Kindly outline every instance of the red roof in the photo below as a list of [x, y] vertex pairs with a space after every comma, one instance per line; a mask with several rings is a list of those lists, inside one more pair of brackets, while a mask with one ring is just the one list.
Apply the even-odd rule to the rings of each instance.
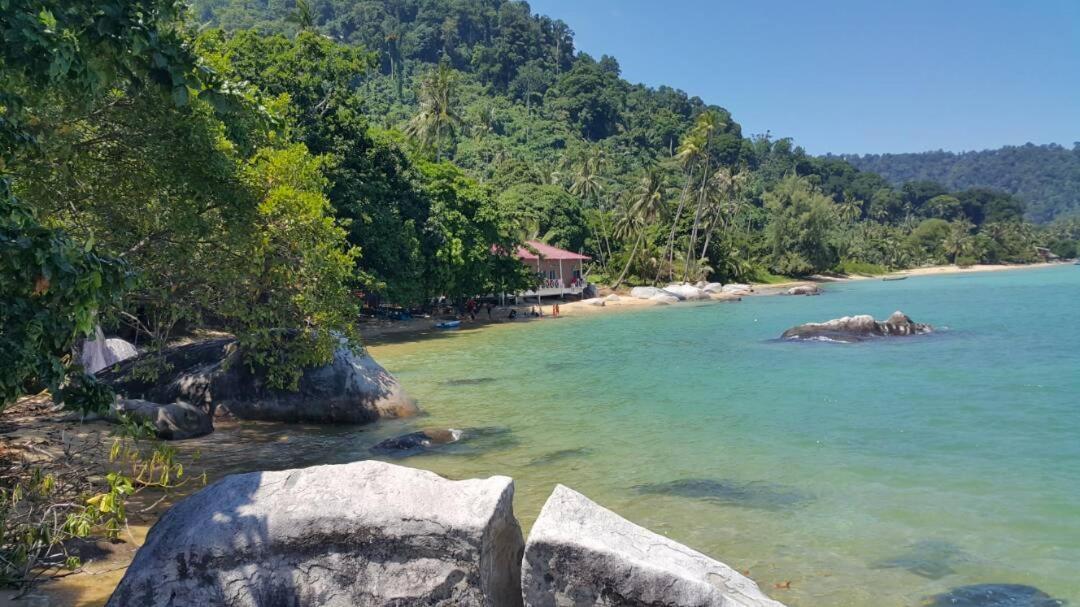
[[534, 261], [538, 259], [557, 260], [576, 260], [587, 261], [591, 259], [589, 256], [578, 254], [536, 241], [527, 241], [524, 246], [518, 248], [517, 255], [522, 260]]

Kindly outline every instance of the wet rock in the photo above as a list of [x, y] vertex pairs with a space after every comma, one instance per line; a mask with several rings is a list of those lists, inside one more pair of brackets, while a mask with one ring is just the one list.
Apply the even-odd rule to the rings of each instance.
[[109, 601], [107, 606], [227, 605], [237, 607], [276, 605], [348, 607], [355, 606], [414, 605], [496, 607], [521, 605], [519, 581], [523, 539], [512, 509], [513, 480], [498, 476], [480, 480], [450, 481], [428, 472], [371, 461], [343, 465], [231, 475], [175, 505], [154, 526]]
[[809, 497], [800, 491], [786, 486], [757, 481], [747, 482], [701, 478], [688, 478], [659, 483], [637, 485], [632, 488], [637, 492], [643, 494], [670, 495], [704, 500], [717, 504], [768, 510], [779, 510], [801, 506], [810, 501]]
[[204, 411], [187, 403], [179, 402], [167, 404], [160, 404], [138, 399], [126, 399], [118, 398], [114, 409], [116, 413], [131, 417], [137, 421], [148, 422], [154, 426], [157, 437], [167, 440], [180, 440], [203, 436], [212, 432], [214, 428], [211, 417]]
[[592, 450], [588, 448], [577, 448], [573, 449], [568, 449], [558, 450], [546, 453], [531, 460], [528, 465], [531, 466], [539, 466], [548, 465], [570, 459], [584, 457], [591, 454]]
[[463, 429], [443, 428], [429, 428], [384, 440], [372, 447], [372, 451], [377, 454], [392, 457], [407, 457], [436, 451], [450, 455], [470, 455], [485, 451], [513, 446], [516, 441], [509, 429], [504, 427], [476, 427]]
[[781, 335], [782, 339], [820, 340], [827, 341], [851, 342], [880, 337], [921, 335], [933, 332], [932, 325], [914, 322], [902, 312], [896, 311], [886, 321], [877, 321], [870, 315], [849, 316], [820, 323], [809, 323], [790, 328]]
[[871, 566], [878, 569], [893, 568], [903, 569], [921, 577], [937, 580], [954, 573], [951, 563], [967, 558], [962, 551], [955, 545], [949, 542], [931, 540], [918, 542], [909, 547], [907, 551], [895, 557], [876, 562]]
[[373, 452], [384, 454], [408, 454], [429, 449], [436, 446], [454, 443], [460, 440], [464, 434], [463, 430], [455, 429], [430, 428], [383, 440], [371, 448]]
[[822, 291], [817, 285], [801, 285], [788, 289], [786, 292], [787, 295], [796, 295], [811, 296], [820, 295]]
[[[215, 417], [228, 417], [246, 420], [327, 423], [368, 423], [380, 419], [412, 416], [419, 412], [415, 402], [407, 396], [396, 379], [368, 355], [356, 353], [345, 347], [338, 349], [329, 364], [305, 370], [299, 382], [299, 391], [281, 390], [268, 387], [263, 377], [253, 371], [240, 359], [235, 340], [226, 338], [205, 341], [166, 349], [160, 361], [151, 353], [125, 361], [98, 374], [120, 394], [153, 402], [189, 402]], [[163, 370], [156, 379], [146, 380], [143, 374], [132, 372], [141, 366], [154, 365]]]
[[924, 607], [1062, 607], [1067, 604], [1065, 601], [1053, 598], [1036, 587], [1018, 584], [979, 584], [959, 587], [931, 598]]
[[754, 582], [725, 565], [691, 549], [636, 525], [562, 485], [558, 485], [544, 506], [530, 533], [522, 565], [522, 591], [527, 607], [552, 607], [566, 605], [591, 605], [669, 607], [695, 606], [756, 607], [783, 607], [762, 593]]

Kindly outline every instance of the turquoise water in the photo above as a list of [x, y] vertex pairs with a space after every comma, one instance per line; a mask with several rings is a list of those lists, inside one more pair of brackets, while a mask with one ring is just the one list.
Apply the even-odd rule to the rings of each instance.
[[[528, 525], [557, 481], [571, 486], [630, 519], [748, 572], [769, 594], [792, 605], [912, 606], [951, 588], [976, 583], [1025, 583], [1078, 605], [1080, 597], [1080, 267], [913, 278], [900, 282], [865, 281], [829, 285], [821, 297], [754, 297], [737, 303], [684, 305], [461, 332], [440, 339], [376, 346], [374, 355], [400, 379], [430, 415], [418, 421], [392, 423], [348, 435], [350, 447], [331, 459], [356, 459], [378, 439], [422, 426], [501, 428], [449, 452], [400, 460], [454, 477], [506, 474], [516, 478], [518, 513]], [[864, 312], [882, 318], [897, 309], [943, 329], [937, 335], [856, 344], [788, 343], [773, 340], [790, 325]]]

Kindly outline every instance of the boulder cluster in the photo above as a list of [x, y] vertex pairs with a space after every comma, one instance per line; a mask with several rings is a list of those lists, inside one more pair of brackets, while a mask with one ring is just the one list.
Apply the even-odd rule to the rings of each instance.
[[109, 607], [132, 605], [299, 605], [354, 606], [411, 605], [501, 607], [576, 605], [783, 607], [763, 594], [755, 583], [722, 563], [631, 523], [565, 486], [557, 486], [540, 513], [526, 542], [513, 511], [514, 484], [509, 477], [452, 481], [429, 472], [373, 461], [229, 476], [175, 505], [155, 524], [108, 603]]
[[685, 283], [673, 283], [661, 288], [648, 286], [634, 287], [630, 292], [630, 296], [639, 299], [651, 300], [664, 304], [676, 303], [682, 301], [689, 301], [708, 300], [716, 298], [739, 297], [753, 293], [752, 287], [746, 284], [734, 283], [728, 284], [699, 282], [695, 284]]
[[902, 312], [896, 311], [885, 321], [877, 321], [870, 315], [847, 316], [819, 323], [807, 323], [789, 329], [782, 334], [781, 338], [787, 340], [811, 340], [851, 342], [881, 337], [909, 336], [932, 333], [934, 328], [930, 325], [915, 322]]

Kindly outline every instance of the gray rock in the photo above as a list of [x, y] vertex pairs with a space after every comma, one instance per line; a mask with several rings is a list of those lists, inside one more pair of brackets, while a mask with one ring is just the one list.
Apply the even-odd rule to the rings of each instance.
[[871, 315], [861, 315], [838, 318], [821, 323], [809, 323], [790, 328], [781, 335], [782, 339], [809, 339], [844, 342], [859, 341], [876, 337], [907, 336], [931, 333], [934, 329], [931, 325], [913, 322], [910, 318], [897, 310], [886, 321], [876, 321]]
[[676, 296], [681, 300], [700, 300], [709, 299], [709, 294], [700, 288], [687, 284], [672, 284], [664, 288], [665, 293], [670, 293]]
[[802, 285], [790, 288], [786, 292], [787, 295], [798, 295], [811, 296], [820, 295], [822, 291], [817, 285], [810, 284], [812, 285]]
[[605, 307], [606, 303], [605, 299], [601, 298], [593, 298], [584, 300], [584, 303], [588, 305], [600, 307]]
[[731, 283], [722, 286], [721, 293], [726, 293], [740, 295], [744, 295], [752, 293], [753, 289], [750, 285], [738, 283]]
[[663, 290], [655, 287], [643, 286], [631, 288], [630, 296], [639, 299], [649, 299], [662, 292]]
[[430, 449], [435, 446], [451, 444], [460, 441], [465, 434], [462, 430], [450, 428], [430, 428], [383, 440], [372, 447], [375, 453], [389, 454], [408, 453]]
[[727, 566], [680, 544], [635, 525], [562, 485], [558, 485], [544, 506], [529, 535], [522, 566], [522, 583], [524, 602], [527, 607], [551, 607], [567, 605], [581, 605], [673, 607], [693, 606], [754, 607], [783, 607], [762, 593], [755, 583]]
[[93, 374], [105, 368], [138, 355], [135, 346], [125, 340], [117, 338], [105, 338], [100, 325], [95, 330], [96, 334], [94, 340], [85, 340], [82, 345], [80, 355], [80, 362], [87, 373]]
[[153, 527], [108, 603], [109, 607], [131, 606], [222, 605], [230, 607], [265, 606], [359, 606], [410, 605], [500, 607], [521, 605], [519, 580], [523, 538], [512, 510], [513, 480], [498, 476], [482, 480], [450, 481], [428, 472], [371, 461], [343, 465], [232, 475], [175, 505]]
[[608, 295], [604, 298], [605, 301], [612, 302], [616, 302], [621, 301], [621, 297], [618, 295], [613, 293]]
[[666, 292], [662, 291], [647, 299], [662, 304], [668, 304], [677, 303], [682, 300], [678, 297]]
[[703, 287], [703, 290], [709, 293], [719, 293], [723, 292], [723, 285], [720, 283], [708, 283]]
[[179, 402], [167, 404], [161, 404], [139, 399], [128, 399], [118, 398], [114, 408], [116, 414], [122, 414], [139, 421], [149, 422], [155, 427], [156, 435], [160, 438], [168, 440], [179, 440], [198, 437], [211, 433], [214, 429], [211, 417], [205, 411], [187, 403]]
[[250, 420], [326, 423], [367, 423], [386, 418], [409, 417], [419, 412], [415, 402], [407, 396], [397, 380], [368, 355], [355, 353], [344, 346], [337, 350], [331, 363], [303, 371], [298, 391], [280, 390], [268, 387], [261, 375], [252, 372], [240, 358], [233, 339], [216, 339], [167, 349], [162, 355], [167, 370], [151, 381], [132, 371], [141, 363], [156, 364], [155, 354], [149, 353], [101, 372], [99, 376], [111, 384], [118, 393], [155, 402], [189, 402], [214, 416]]

